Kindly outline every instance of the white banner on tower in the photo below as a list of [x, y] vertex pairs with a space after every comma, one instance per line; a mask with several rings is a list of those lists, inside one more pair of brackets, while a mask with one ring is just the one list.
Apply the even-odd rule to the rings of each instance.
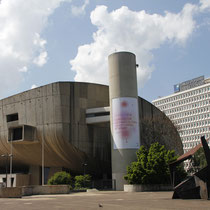
[[114, 146], [113, 144], [114, 149], [138, 149], [140, 146], [139, 121], [138, 102], [136, 98], [126, 97], [122, 97], [120, 98], [116, 98], [112, 99], [112, 109], [113, 131], [113, 136]]

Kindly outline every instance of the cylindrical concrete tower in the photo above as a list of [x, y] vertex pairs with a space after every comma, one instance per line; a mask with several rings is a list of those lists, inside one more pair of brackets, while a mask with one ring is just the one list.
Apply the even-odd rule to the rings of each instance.
[[123, 190], [123, 186], [125, 182], [124, 178], [123, 178], [126, 173], [126, 168], [131, 162], [136, 160], [136, 152], [140, 146], [139, 119], [138, 100], [137, 87], [136, 66], [136, 62], [135, 55], [129, 52], [118, 52], [110, 55], [108, 59], [109, 61], [109, 83], [110, 105], [110, 120], [111, 124], [112, 144], [112, 179], [116, 179], [116, 190]]

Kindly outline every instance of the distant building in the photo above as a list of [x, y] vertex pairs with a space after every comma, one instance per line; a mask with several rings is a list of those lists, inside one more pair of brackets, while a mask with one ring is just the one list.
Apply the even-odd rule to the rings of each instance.
[[186, 152], [195, 146], [200, 143], [201, 136], [205, 136], [206, 138], [210, 138], [210, 79], [204, 79], [204, 76], [203, 76], [184, 82], [174, 85], [174, 93], [168, 96], [157, 99], [151, 102], [169, 117], [174, 124], [176, 126], [182, 141], [184, 152]]

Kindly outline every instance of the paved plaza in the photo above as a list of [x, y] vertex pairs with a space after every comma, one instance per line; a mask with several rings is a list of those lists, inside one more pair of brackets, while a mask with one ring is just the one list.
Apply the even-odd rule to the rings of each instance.
[[128, 209], [145, 209], [149, 210], [154, 209], [190, 209], [188, 210], [195, 209], [210, 209], [210, 201], [206, 200], [171, 200], [172, 192], [142, 192], [130, 193], [118, 191], [100, 191], [96, 192], [87, 192], [75, 193], [63, 195], [50, 195], [28, 196], [23, 197], [19, 199], [8, 199], [0, 198], [0, 210], [8, 210], [12, 209], [19, 210], [41, 209], [50, 210], [59, 209], [66, 210], [101, 209], [127, 210]]

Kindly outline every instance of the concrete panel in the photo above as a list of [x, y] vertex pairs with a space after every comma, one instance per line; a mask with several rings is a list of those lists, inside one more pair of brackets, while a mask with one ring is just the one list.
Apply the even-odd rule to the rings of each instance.
[[[29, 90], [24, 92], [23, 91], [22, 98], [23, 96], [22, 100], [26, 100], [30, 99], [30, 91]], [[32, 90], [33, 90], [33, 89], [32, 88]]]
[[152, 118], [152, 105], [147, 102], [148, 101], [143, 100], [141, 103], [142, 107], [141, 106], [141, 111], [143, 114], [143, 118], [146, 119]]
[[21, 101], [25, 101], [26, 99], [26, 93], [24, 92], [19, 94], [20, 95]]
[[101, 85], [100, 88], [100, 89], [96, 87], [95, 90], [96, 88], [96, 97], [95, 97], [97, 100], [101, 99], [99, 100], [104, 101], [104, 103], [108, 104], [104, 106], [109, 106], [109, 88], [108, 90], [107, 86], [105, 86]]
[[4, 116], [3, 115], [3, 109], [1, 105], [0, 106], [0, 131], [2, 129], [3, 125]]
[[30, 180], [30, 185], [39, 185], [41, 182], [41, 176], [40, 178], [41, 170], [40, 172], [41, 168], [39, 166], [35, 166], [31, 165], [29, 169], [29, 173], [31, 174], [30, 177], [31, 175]]
[[7, 98], [2, 100], [2, 102], [4, 106], [9, 104], [13, 102], [11, 102], [12, 98], [13, 97], [9, 97]]
[[75, 147], [79, 148], [79, 143], [78, 138], [79, 134], [79, 130], [78, 125], [79, 127], [78, 123], [71, 123], [70, 126], [70, 143], [74, 145]]
[[85, 124], [86, 126], [86, 109], [80, 109], [80, 120], [79, 118], [80, 124]]
[[[73, 112], [69, 112], [72, 113], [70, 115], [72, 116], [73, 115], [74, 120], [76, 123], [80, 121], [80, 113], [81, 115], [80, 108], [80, 104], [76, 102], [79, 102], [79, 100], [75, 100], [75, 106], [73, 108]], [[78, 111], [75, 111], [76, 110]]]
[[26, 100], [30, 100], [36, 98], [37, 98], [37, 91], [35, 87], [34, 89], [32, 89], [29, 91], [27, 93], [28, 96]]
[[36, 98], [38, 98], [43, 97], [43, 93], [42, 88], [38, 87], [39, 88], [35, 88], [36, 94]]
[[162, 111], [161, 111], [157, 108], [154, 106], [152, 106], [153, 113], [153, 117], [161, 117], [163, 115]]
[[43, 106], [43, 98], [37, 98], [36, 101], [35, 105], [35, 109], [36, 113], [35, 111], [36, 117], [36, 125], [43, 125], [44, 121], [43, 111], [44, 113]]
[[[40, 93], [42, 96], [43, 97], [47, 96], [49, 93], [49, 95], [53, 95], [52, 94], [52, 91], [48, 90], [49, 86], [48, 88], [49, 85], [47, 85], [39, 87], [40, 91]], [[50, 94], [50, 93], [51, 93], [51, 94]]]
[[53, 95], [53, 105], [56, 106], [61, 106], [62, 105], [61, 96], [62, 95], [57, 94], [59, 95]]
[[55, 106], [54, 109], [54, 122], [57, 123], [62, 123], [64, 113], [63, 115], [63, 112], [65, 112], [61, 110], [61, 106]]
[[68, 106], [61, 106], [60, 109], [62, 113], [62, 122], [65, 123], [70, 123], [70, 107]]
[[88, 87], [88, 91], [87, 95], [88, 93], [88, 99], [90, 100], [94, 100], [92, 101], [96, 100], [96, 87], [95, 89], [94, 85], [89, 84]]
[[59, 91], [60, 89], [59, 94], [62, 95], [70, 95], [70, 83], [68, 82], [61, 82], [63, 83], [59, 83]]
[[36, 100], [35, 98], [33, 99], [27, 100], [25, 104], [25, 110], [26, 120], [26, 124], [29, 125], [35, 126], [36, 124]]
[[46, 85], [46, 90], [47, 96], [52, 96], [53, 94], [53, 84], [56, 84], [54, 83]]
[[88, 89], [86, 84], [82, 83], [80, 85], [80, 89], [79, 96], [80, 98], [84, 98], [87, 99], [88, 97]]
[[4, 106], [4, 113], [5, 115], [14, 114], [15, 112], [15, 104], [8, 104]]
[[60, 100], [61, 104], [59, 105], [66, 106], [70, 106], [70, 95], [60, 95]]
[[32, 175], [28, 174], [16, 174], [16, 187], [24, 186], [28, 186], [30, 183], [30, 176]]
[[70, 96], [74, 98], [71, 99], [77, 99], [79, 97], [80, 89], [80, 84], [76, 83], [72, 83], [70, 87]]
[[96, 100], [88, 100], [87, 103], [87, 108], [97, 108], [98, 106], [102, 106], [100, 105], [97, 106], [96, 104]]
[[46, 96], [48, 97], [44, 97], [43, 100], [43, 112], [44, 120], [44, 124], [49, 123], [53, 123], [54, 117], [53, 112], [54, 114], [53, 98], [53, 96]]
[[56, 95], [60, 94], [60, 85], [57, 81], [56, 83], [53, 83], [52, 86], [52, 95]]
[[103, 101], [96, 100], [96, 104], [95, 102], [96, 106], [96, 107], [100, 107], [104, 105], [106, 103]]
[[18, 111], [17, 108], [16, 108], [16, 112], [17, 110], [18, 112], [19, 124], [26, 124], [26, 114], [25, 110], [26, 104], [25, 106], [25, 101], [23, 101], [19, 102], [17, 105], [16, 103], [16, 107], [17, 107], [18, 107]]
[[21, 101], [20, 95], [18, 94], [13, 96], [14, 100], [14, 103], [17, 103]]
[[71, 136], [70, 133], [70, 124], [68, 123], [63, 123], [63, 127], [62, 125], [63, 131], [63, 136], [64, 140], [68, 141], [69, 143], [70, 141]]
[[80, 98], [79, 102], [80, 106], [82, 109], [86, 109], [87, 105], [87, 99], [83, 98]]

